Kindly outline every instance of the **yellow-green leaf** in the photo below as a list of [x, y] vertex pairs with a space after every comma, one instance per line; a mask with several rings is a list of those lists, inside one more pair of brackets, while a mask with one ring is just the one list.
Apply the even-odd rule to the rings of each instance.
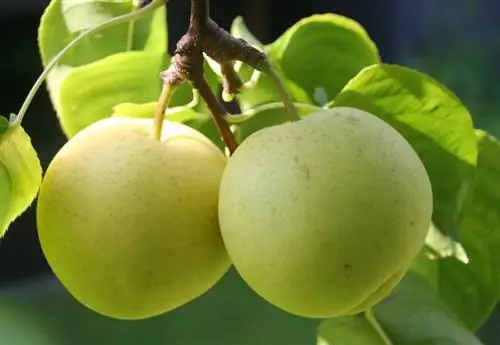
[[[365, 30], [359, 23], [352, 19], [333, 13], [317, 14], [302, 19], [289, 28], [286, 32], [268, 47], [269, 58], [280, 67], [286, 77], [306, 91], [310, 98], [315, 100], [317, 105], [323, 105], [324, 100], [331, 100], [338, 94], [347, 82], [357, 74], [363, 68], [380, 62], [378, 49]], [[323, 96], [319, 98], [314, 96], [318, 94]]]
[[465, 207], [468, 201], [476, 166], [477, 156], [477, 146], [472, 119], [468, 110], [452, 92], [431, 77], [413, 69], [397, 65], [377, 64], [364, 69], [346, 85], [330, 105], [335, 106], [348, 106], [364, 110], [382, 118], [402, 134], [415, 150], [424, 163], [431, 180], [434, 197], [434, 205], [433, 220], [437, 228], [444, 234], [456, 239]]
[[142, 51], [144, 52], [128, 52], [116, 54], [92, 63], [71, 70], [64, 75], [57, 92], [53, 92], [55, 107], [64, 132], [67, 136], [71, 137], [87, 126], [101, 119], [111, 116], [113, 112], [113, 107], [118, 104], [127, 102], [134, 103], [143, 103], [155, 101], [159, 96], [161, 89], [161, 80], [159, 76], [164, 57], [162, 53]]
[[34, 200], [38, 192], [42, 177], [42, 170], [37, 153], [33, 147], [30, 138], [21, 126], [10, 127], [7, 131], [0, 135], [0, 238], [4, 235], [11, 223], [18, 217], [27, 210]]

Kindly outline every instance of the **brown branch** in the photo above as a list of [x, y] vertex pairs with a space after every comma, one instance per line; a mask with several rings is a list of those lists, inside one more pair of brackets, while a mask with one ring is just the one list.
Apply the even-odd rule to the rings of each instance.
[[197, 90], [211, 112], [212, 118], [216, 125], [219, 131], [219, 133], [225, 144], [231, 154], [237, 149], [238, 145], [233, 133], [232, 133], [229, 125], [224, 118], [227, 113], [223, 106], [215, 96], [212, 90], [204, 77], [191, 80], [193, 87]]
[[[203, 99], [212, 116], [213, 120], [219, 131], [221, 137], [231, 154], [237, 149], [238, 144], [225, 119], [227, 112], [212, 90], [204, 75], [204, 62], [203, 53], [205, 53], [220, 64], [224, 82], [224, 92], [230, 95], [234, 95], [238, 93], [243, 84], [239, 76], [234, 69], [233, 65], [234, 61], [241, 61], [270, 76], [285, 104], [292, 119], [296, 121], [299, 117], [287, 89], [277, 72], [270, 63], [265, 53], [255, 48], [244, 40], [235, 38], [228, 32], [220, 27], [210, 18], [209, 9], [209, 0], [191, 0], [191, 10], [190, 23], [187, 31], [178, 42], [174, 54], [170, 68], [161, 74], [166, 86], [176, 85], [185, 81], [189, 81], [193, 87]], [[161, 113], [163, 106], [158, 106], [157, 114]]]
[[[196, 89], [204, 101], [212, 116], [212, 118], [218, 129], [221, 137], [231, 154], [235, 151], [238, 145], [233, 133], [231, 131], [229, 125], [225, 120], [226, 110], [218, 100], [205, 78], [204, 71], [203, 44], [208, 32], [207, 28], [209, 20], [209, 0], [191, 0], [191, 14], [190, 23], [187, 32], [177, 43], [172, 62], [169, 68], [161, 74], [165, 85], [177, 85], [182, 82], [187, 81]], [[158, 109], [158, 112], [162, 110], [160, 105]]]
[[234, 68], [233, 62], [225, 62], [220, 64], [222, 76], [223, 76], [223, 88], [224, 92], [228, 94], [233, 96], [237, 94], [241, 88], [243, 84], [242, 80], [237, 73]]
[[220, 64], [223, 64], [228, 62], [241, 61], [255, 68], [257, 68], [263, 61], [267, 61], [267, 57], [265, 53], [257, 49], [244, 40], [234, 37], [211, 19], [209, 17], [207, 24], [206, 32], [203, 41], [203, 49], [205, 53]]
[[194, 39], [196, 41], [196, 45], [202, 45], [202, 41], [205, 35], [206, 28], [210, 17], [209, 10], [210, 5], [209, 0], [191, 0], [191, 11], [190, 22], [188, 32]]

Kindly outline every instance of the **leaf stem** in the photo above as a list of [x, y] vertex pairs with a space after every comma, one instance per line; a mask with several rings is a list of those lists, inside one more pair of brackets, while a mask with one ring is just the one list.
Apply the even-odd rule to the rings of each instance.
[[[127, 32], [126, 51], [131, 51], [133, 48], [133, 43], [135, 24], [135, 20], [131, 20], [128, 25]], [[132, 13], [138, 10], [138, 5], [136, 2], [132, 1], [132, 6], [131, 13]]]
[[250, 89], [256, 86], [260, 80], [262, 75], [262, 72], [256, 69], [254, 69], [250, 78], [250, 79], [243, 84], [242, 87], [243, 90], [248, 89]]
[[165, 112], [170, 102], [173, 92], [173, 91], [176, 86], [175, 84], [164, 83], [161, 93], [159, 97], [155, 111], [153, 124], [154, 138], [156, 140], [161, 140], [164, 119], [165, 117]]
[[30, 90], [18, 113], [11, 122], [11, 126], [16, 126], [20, 125], [33, 99], [50, 72], [59, 62], [75, 45], [88, 36], [110, 27], [138, 19], [150, 12], [166, 4], [166, 0], [153, 0], [150, 4], [138, 10], [109, 20], [86, 30], [81, 33], [76, 37], [57, 54], [47, 65]]
[[131, 21], [128, 26], [127, 37], [126, 51], [131, 51], [133, 47], [133, 39], [134, 33], [135, 21]]
[[393, 345], [392, 341], [390, 339], [385, 331], [378, 321], [371, 308], [367, 310], [364, 313], [367, 320], [371, 325], [380, 337], [384, 344], [389, 345]]
[[293, 99], [286, 86], [283, 80], [274, 66], [266, 59], [263, 63], [259, 64], [258, 69], [263, 73], [270, 77], [270, 78], [274, 84], [276, 89], [282, 100], [292, 122], [298, 121], [301, 119], [300, 115], [298, 111], [294, 105]]

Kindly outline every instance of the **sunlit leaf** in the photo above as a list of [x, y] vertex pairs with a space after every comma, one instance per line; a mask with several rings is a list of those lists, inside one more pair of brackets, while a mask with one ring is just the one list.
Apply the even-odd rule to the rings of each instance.
[[415, 70], [395, 65], [378, 64], [365, 68], [345, 86], [329, 106], [349, 106], [367, 111], [381, 118], [393, 126], [408, 140], [424, 163], [431, 180], [434, 197], [434, 205], [433, 220], [437, 228], [444, 234], [456, 239], [472, 185], [477, 157], [477, 145], [471, 116], [466, 108], [454, 94], [432, 78]]
[[11, 127], [0, 136], [0, 238], [4, 235], [12, 222], [28, 209], [34, 200], [38, 192], [42, 177], [42, 168], [37, 153], [32, 145], [30, 138], [21, 126]]

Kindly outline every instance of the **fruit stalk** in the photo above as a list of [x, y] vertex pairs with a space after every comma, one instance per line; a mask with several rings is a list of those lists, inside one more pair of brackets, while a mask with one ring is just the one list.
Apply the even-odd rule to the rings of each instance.
[[155, 111], [154, 118], [154, 125], [153, 123], [154, 131], [154, 138], [157, 140], [161, 140], [161, 136], [163, 127], [164, 115], [169, 103], [175, 86], [168, 83], [164, 83]]

